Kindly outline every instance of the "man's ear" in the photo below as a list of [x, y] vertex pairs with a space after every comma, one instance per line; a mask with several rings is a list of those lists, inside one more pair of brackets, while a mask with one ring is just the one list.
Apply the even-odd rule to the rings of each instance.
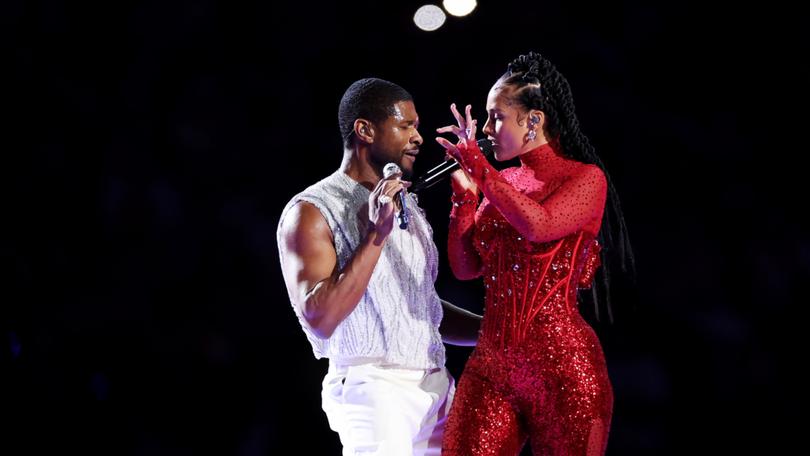
[[363, 119], [356, 119], [354, 123], [354, 132], [357, 138], [362, 141], [369, 144], [374, 142], [374, 131], [372, 123], [367, 120]]

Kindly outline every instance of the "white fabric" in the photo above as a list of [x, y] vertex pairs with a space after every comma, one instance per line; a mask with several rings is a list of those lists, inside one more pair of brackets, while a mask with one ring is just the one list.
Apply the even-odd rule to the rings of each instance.
[[[300, 323], [311, 345], [316, 359], [326, 357], [339, 364], [358, 364], [374, 360], [382, 364], [415, 369], [427, 369], [443, 367], [445, 362], [445, 351], [438, 328], [442, 317], [441, 303], [434, 286], [438, 265], [438, 253], [432, 238], [433, 232], [415, 198], [408, 193], [409, 227], [406, 231], [395, 226], [388, 239], [370, 280], [367, 290], [354, 310], [338, 326], [329, 339], [320, 339], [310, 329], [297, 306], [293, 306]], [[283, 211], [279, 222], [280, 226], [291, 207], [303, 201], [313, 204], [321, 212], [331, 229], [340, 270], [350, 260], [365, 235], [368, 222], [368, 199], [370, 191], [341, 171], [337, 171], [292, 198]], [[277, 239], [282, 263], [285, 253], [284, 243]]]
[[340, 366], [330, 363], [329, 371], [323, 381], [322, 404], [331, 428], [339, 434], [343, 447], [343, 456], [439, 456], [441, 452], [441, 441], [455, 390], [454, 380], [445, 368], [422, 370], [385, 368], [371, 364]]

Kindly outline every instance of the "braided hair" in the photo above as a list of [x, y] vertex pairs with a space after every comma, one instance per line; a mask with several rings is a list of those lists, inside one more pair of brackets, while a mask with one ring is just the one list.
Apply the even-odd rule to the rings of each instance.
[[[511, 87], [511, 98], [528, 111], [534, 109], [543, 111], [546, 117], [545, 128], [550, 140], [558, 142], [565, 154], [571, 158], [586, 163], [595, 165], [602, 169], [607, 180], [610, 201], [598, 239], [603, 248], [601, 255], [602, 265], [601, 274], [609, 320], [614, 320], [610, 303], [610, 265], [608, 253], [618, 250], [620, 264], [622, 271], [634, 277], [635, 269], [634, 258], [623, 214], [617, 192], [605, 167], [585, 134], [581, 131], [568, 81], [549, 60], [534, 52], [519, 56], [508, 65], [508, 69], [501, 78], [501, 83]], [[597, 287], [593, 287], [594, 314], [599, 320], [599, 303]]]

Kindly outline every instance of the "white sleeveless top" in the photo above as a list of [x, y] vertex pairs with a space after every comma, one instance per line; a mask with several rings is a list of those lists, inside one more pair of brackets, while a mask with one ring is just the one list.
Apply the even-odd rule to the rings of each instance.
[[[357, 306], [338, 326], [329, 339], [321, 339], [314, 334], [297, 306], [292, 306], [317, 358], [328, 358], [334, 363], [347, 365], [374, 362], [384, 365], [417, 369], [430, 369], [445, 366], [445, 351], [438, 328], [443, 314], [440, 300], [434, 286], [437, 275], [438, 253], [432, 238], [433, 232], [414, 196], [408, 193], [409, 226], [407, 230], [400, 229], [396, 223], [385, 244], [366, 291]], [[336, 250], [339, 269], [343, 269], [365, 236], [368, 222], [368, 199], [370, 191], [339, 170], [293, 197], [284, 209], [280, 218], [276, 239], [282, 263], [287, 249], [280, 238], [280, 228], [291, 207], [302, 201], [312, 204], [320, 211], [331, 229]]]

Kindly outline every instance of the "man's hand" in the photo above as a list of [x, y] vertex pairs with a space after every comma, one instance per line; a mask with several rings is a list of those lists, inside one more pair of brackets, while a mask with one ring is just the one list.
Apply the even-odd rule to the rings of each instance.
[[400, 191], [405, 191], [412, 183], [400, 180], [402, 173], [397, 173], [380, 180], [369, 196], [369, 219], [372, 227], [377, 234], [375, 244], [382, 242], [390, 233], [394, 225], [394, 214], [396, 210], [395, 199], [395, 195]]

